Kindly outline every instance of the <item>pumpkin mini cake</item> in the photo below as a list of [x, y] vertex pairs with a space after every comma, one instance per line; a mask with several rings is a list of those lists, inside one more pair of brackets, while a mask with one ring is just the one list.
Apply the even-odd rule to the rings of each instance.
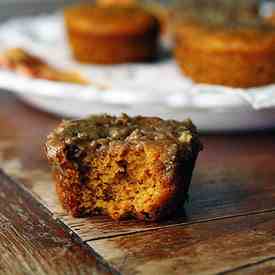
[[195, 127], [190, 120], [179, 122], [172, 120], [164, 120], [154, 117], [129, 117], [125, 114], [118, 117], [106, 115], [92, 116], [86, 119], [70, 121], [64, 121], [48, 138], [46, 145], [46, 151], [49, 161], [52, 165], [56, 181], [56, 189], [60, 200], [65, 209], [75, 217], [90, 215], [107, 215], [116, 220], [131, 217], [141, 220], [156, 220], [166, 217], [174, 212], [177, 208], [182, 206], [187, 197], [192, 174], [196, 159], [202, 147]]
[[228, 14], [220, 12], [214, 12], [210, 8], [199, 15], [195, 14], [184, 15], [177, 23], [176, 32], [176, 44], [175, 53], [176, 59], [183, 73], [195, 81], [201, 83], [217, 84], [235, 87], [251, 87], [264, 85], [274, 83], [275, 79], [275, 28], [257, 16], [253, 17]]
[[157, 56], [159, 32], [160, 28], [158, 20], [149, 12], [137, 6], [117, 5], [110, 6], [86, 4], [79, 4], [81, 5], [70, 7], [65, 10], [65, 21], [67, 29], [68, 37], [72, 50], [74, 56], [78, 61], [86, 63], [105, 64], [111, 64], [148, 61], [153, 59]]

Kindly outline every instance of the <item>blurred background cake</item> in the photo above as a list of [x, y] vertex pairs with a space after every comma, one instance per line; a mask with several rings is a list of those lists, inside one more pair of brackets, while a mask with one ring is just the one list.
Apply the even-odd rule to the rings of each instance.
[[79, 62], [102, 64], [112, 64], [153, 60], [152, 59], [156, 56], [158, 47], [158, 39], [160, 26], [157, 18], [145, 10], [137, 6], [127, 5], [113, 5], [109, 6], [88, 4], [81, 4], [79, 5], [70, 7], [65, 10], [65, 20], [69, 41], [74, 56]]
[[[214, 1], [200, 1], [181, 3], [181, 9], [178, 9], [175, 22], [176, 44], [175, 53], [176, 59], [183, 73], [191, 78], [195, 81], [200, 83], [219, 84], [234, 87], [250, 87], [266, 85], [274, 82], [275, 78], [275, 30], [273, 26], [265, 21], [259, 14], [254, 1], [250, 1], [246, 2], [242, 1], [228, 1], [221, 1], [217, 6]], [[199, 2], [201, 2], [198, 9]]]

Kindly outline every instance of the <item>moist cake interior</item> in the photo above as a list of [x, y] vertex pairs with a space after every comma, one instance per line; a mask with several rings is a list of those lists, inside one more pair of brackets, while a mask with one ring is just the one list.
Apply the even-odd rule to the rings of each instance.
[[161, 175], [162, 165], [161, 161], [158, 161], [158, 151], [155, 150], [155, 146], [127, 146], [115, 145], [107, 151], [98, 152], [97, 156], [85, 161], [85, 156], [81, 161], [81, 157], [74, 160], [77, 164], [82, 186], [79, 190], [79, 194], [81, 203], [80, 207], [82, 208], [85, 214], [93, 213], [100, 214], [112, 213], [112, 218], [116, 219], [122, 216], [130, 215], [130, 213], [143, 213], [146, 217], [160, 202], [161, 197], [165, 200], [168, 193], [172, 193], [171, 186], [165, 187], [160, 178], [165, 175]]

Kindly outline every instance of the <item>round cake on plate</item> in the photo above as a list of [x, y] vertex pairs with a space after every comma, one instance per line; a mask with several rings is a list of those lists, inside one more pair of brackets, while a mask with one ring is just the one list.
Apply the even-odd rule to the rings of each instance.
[[176, 27], [176, 44], [175, 53], [176, 59], [183, 73], [188, 76], [196, 82], [222, 85], [234, 87], [241, 87], [245, 88], [250, 87], [266, 85], [275, 82], [275, 28], [258, 16], [243, 12], [234, 13], [229, 8], [228, 12], [207, 7], [201, 11], [185, 13], [177, 20]]
[[67, 8], [65, 11], [65, 23], [67, 30], [69, 42], [74, 56], [78, 61], [86, 63], [105, 64], [111, 64], [147, 61], [151, 60], [156, 56], [158, 47], [158, 39], [160, 26], [158, 20], [149, 12], [137, 6], [107, 6], [87, 4], [80, 4], [80, 5]]

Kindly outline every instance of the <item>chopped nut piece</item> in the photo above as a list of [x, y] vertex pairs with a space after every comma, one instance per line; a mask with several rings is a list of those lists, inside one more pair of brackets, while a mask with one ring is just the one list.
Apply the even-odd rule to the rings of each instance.
[[188, 131], [184, 131], [186, 132], [182, 132], [181, 136], [179, 137], [179, 141], [182, 143], [190, 143], [190, 142], [192, 138], [192, 133]]

